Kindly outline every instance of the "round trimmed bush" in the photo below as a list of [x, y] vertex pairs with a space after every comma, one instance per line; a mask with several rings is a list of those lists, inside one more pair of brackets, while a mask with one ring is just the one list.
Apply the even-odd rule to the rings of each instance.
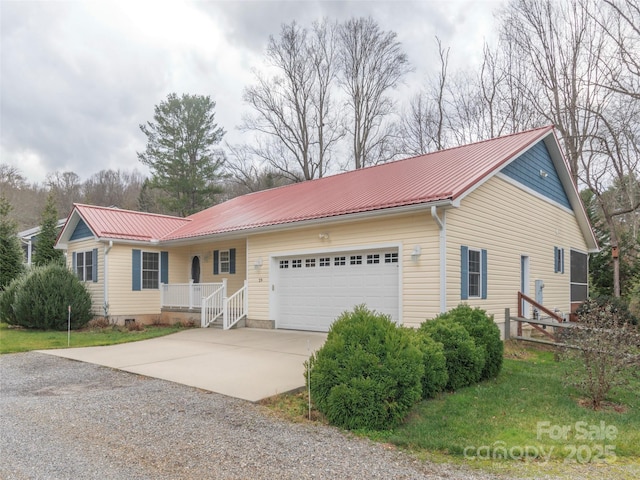
[[454, 391], [460, 388], [479, 382], [485, 363], [485, 354], [484, 347], [476, 345], [472, 337], [462, 325], [445, 319], [435, 319], [423, 323], [419, 330], [427, 334], [434, 340], [443, 344], [448, 376], [446, 388]]
[[434, 398], [439, 393], [443, 391], [447, 384], [448, 376], [443, 344], [434, 340], [424, 332], [411, 329], [413, 333], [416, 344], [423, 354], [424, 373], [422, 380], [422, 399]]
[[462, 304], [457, 307], [447, 312], [440, 315], [435, 318], [450, 320], [460, 324], [464, 327], [474, 340], [476, 345], [484, 347], [485, 351], [485, 364], [480, 379], [483, 380], [497, 377], [501, 370], [503, 362], [504, 346], [500, 336], [500, 330], [493, 320], [492, 316], [487, 315], [485, 311], [479, 308], [473, 308], [466, 304]]
[[371, 312], [364, 305], [356, 307], [353, 312], [345, 312], [332, 324], [325, 343], [306, 363], [310, 379], [311, 396], [318, 410], [323, 413], [332, 424], [349, 429], [365, 429], [378, 430], [391, 428], [403, 420], [409, 410], [421, 397], [422, 386], [421, 381], [424, 371], [422, 354], [408, 332], [394, 324], [388, 316]]
[[51, 264], [46, 266], [31, 269], [15, 292], [14, 305], [15, 324], [28, 328], [62, 330], [67, 329], [68, 315], [68, 306], [71, 305], [71, 328], [76, 329], [82, 327], [92, 318], [91, 307], [91, 296], [84, 285], [73, 273], [63, 266], [56, 264]]

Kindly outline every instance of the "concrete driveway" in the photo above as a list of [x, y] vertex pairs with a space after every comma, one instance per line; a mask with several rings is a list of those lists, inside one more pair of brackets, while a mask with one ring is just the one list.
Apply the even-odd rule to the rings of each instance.
[[326, 339], [325, 333], [243, 328], [228, 330], [196, 328], [149, 340], [109, 346], [46, 350], [40, 352], [52, 355], [105, 366], [129, 372], [170, 381], [254, 402], [275, 395], [298, 389], [305, 385], [303, 362], [315, 351], [323, 345]]

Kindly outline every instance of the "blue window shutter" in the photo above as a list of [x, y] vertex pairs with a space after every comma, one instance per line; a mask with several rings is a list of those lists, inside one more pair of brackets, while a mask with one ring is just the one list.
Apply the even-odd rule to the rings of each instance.
[[98, 249], [94, 248], [92, 252], [92, 281], [97, 283], [98, 279]]
[[77, 277], [77, 254], [78, 253], [74, 252], [72, 254], [72, 270], [75, 276], [76, 275]]
[[558, 247], [554, 247], [554, 273], [558, 273], [559, 272], [558, 257]]
[[482, 248], [481, 253], [481, 298], [486, 300], [487, 296], [487, 289], [488, 285], [487, 276], [487, 250], [483, 249]]
[[564, 248], [561, 249], [561, 262], [560, 271], [563, 275], [565, 273], [565, 269], [564, 268], [565, 264], [564, 249]]
[[132, 249], [132, 291], [141, 291], [141, 250]]
[[219, 274], [219, 250], [214, 250], [213, 255], [213, 274], [215, 275]]
[[229, 251], [230, 262], [230, 266], [229, 268], [230, 274], [235, 274], [236, 272], [236, 250], [237, 249], [233, 248]]
[[461, 300], [468, 300], [468, 246], [461, 246]]
[[160, 281], [164, 284], [168, 284], [168, 269], [169, 265], [168, 258], [169, 253], [166, 251], [161, 251], [160, 256], [160, 269], [161, 267], [160, 276]]

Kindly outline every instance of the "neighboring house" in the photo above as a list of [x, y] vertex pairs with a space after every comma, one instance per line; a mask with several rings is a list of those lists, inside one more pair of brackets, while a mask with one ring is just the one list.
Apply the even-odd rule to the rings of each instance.
[[325, 331], [340, 313], [362, 303], [402, 324], [413, 327], [463, 302], [483, 308], [502, 324], [506, 306], [517, 312], [519, 291], [534, 297], [549, 309], [567, 314], [587, 297], [587, 253], [597, 251], [598, 246], [552, 127], [547, 127], [350, 172], [237, 197], [186, 218], [181, 218], [76, 204], [59, 237], [58, 248], [68, 249], [68, 263], [92, 291], [96, 315], [107, 313], [118, 322], [128, 318], [149, 322], [162, 315], [164, 319], [195, 318], [205, 326], [219, 316], [227, 327], [240, 320], [248, 326]]
[[[17, 233], [19, 238], [24, 252], [26, 264], [30, 266], [37, 247], [37, 239], [42, 227], [40, 226], [32, 228]], [[65, 225], [67, 218], [62, 218], [57, 221], [56, 227], [59, 231]]]

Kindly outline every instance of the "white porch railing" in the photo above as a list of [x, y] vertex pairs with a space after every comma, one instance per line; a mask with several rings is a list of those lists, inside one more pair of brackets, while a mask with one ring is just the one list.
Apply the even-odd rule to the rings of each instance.
[[179, 284], [161, 284], [161, 307], [187, 308], [191, 309], [196, 308], [201, 308], [203, 298], [207, 298], [223, 286], [223, 283], [195, 283], [194, 282]]
[[234, 326], [239, 321], [247, 315], [248, 307], [248, 294], [247, 296], [248, 284], [245, 279], [243, 287], [230, 297], [225, 299], [223, 313], [223, 329], [228, 329]]
[[226, 297], [227, 282], [224, 278], [223, 281], [217, 289], [208, 296], [202, 299], [201, 314], [201, 327], [205, 328], [217, 320], [220, 316], [224, 314], [224, 308]]
[[247, 315], [248, 308], [247, 281], [245, 280], [243, 287], [231, 296], [227, 298], [227, 280], [223, 279], [222, 283], [211, 283], [165, 284], [161, 285], [161, 307], [199, 309], [201, 312], [201, 327], [207, 327], [222, 317], [222, 325], [225, 330], [232, 327]]

